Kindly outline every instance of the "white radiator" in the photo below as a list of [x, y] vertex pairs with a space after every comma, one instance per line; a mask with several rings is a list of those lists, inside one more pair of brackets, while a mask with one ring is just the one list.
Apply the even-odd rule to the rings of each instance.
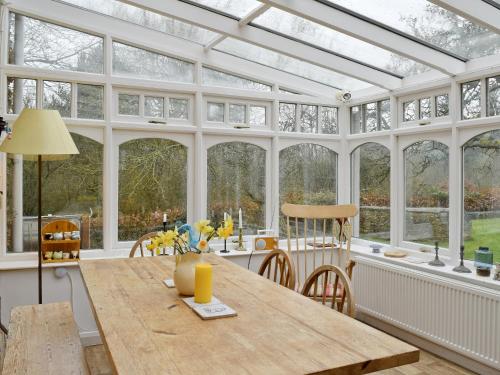
[[500, 293], [462, 282], [358, 256], [353, 278], [355, 294], [358, 310], [462, 354], [496, 369], [500, 369]]

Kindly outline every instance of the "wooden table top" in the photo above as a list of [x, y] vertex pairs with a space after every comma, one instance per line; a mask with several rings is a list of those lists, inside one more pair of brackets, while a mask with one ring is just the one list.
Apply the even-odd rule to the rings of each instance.
[[161, 280], [173, 277], [174, 256], [100, 260], [80, 260], [80, 267], [93, 307], [96, 320], [109, 357], [117, 373], [122, 374], [309, 374], [360, 374], [398, 366], [418, 361], [419, 351], [414, 347], [283, 287], [213, 254], [205, 256], [214, 267], [214, 295], [238, 312], [237, 317], [203, 321], [181, 301], [175, 289], [166, 287]]

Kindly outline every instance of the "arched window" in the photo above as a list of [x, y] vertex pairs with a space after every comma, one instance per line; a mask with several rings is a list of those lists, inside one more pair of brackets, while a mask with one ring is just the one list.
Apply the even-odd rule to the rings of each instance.
[[[102, 248], [102, 202], [103, 148], [102, 144], [82, 135], [70, 133], [80, 153], [60, 161], [47, 161], [42, 163], [42, 225], [56, 219], [60, 219], [72, 221], [80, 227], [81, 235], [81, 249]], [[38, 212], [37, 187], [37, 181], [38, 175], [36, 162], [9, 157], [7, 161], [7, 223], [8, 251], [37, 251], [37, 216]]]
[[335, 204], [337, 200], [337, 153], [323, 146], [310, 143], [304, 143], [288, 147], [280, 151], [279, 158], [279, 165], [280, 205], [286, 202], [290, 203], [305, 204]]
[[465, 257], [473, 260], [475, 250], [480, 246], [487, 246], [494, 252], [495, 262], [500, 262], [500, 249], [498, 245], [500, 241], [500, 130], [494, 130], [479, 135], [469, 140], [463, 147], [463, 196], [464, 200], [463, 237], [463, 242], [465, 246]]
[[405, 149], [404, 154], [405, 178], [405, 207], [404, 240], [430, 245], [437, 241], [440, 247], [448, 248], [448, 243], [449, 219], [448, 200], [449, 162], [448, 147], [440, 142], [427, 140], [414, 143]]
[[163, 214], [167, 212], [169, 228], [186, 222], [187, 196], [187, 147], [171, 140], [155, 138], [141, 138], [122, 143], [119, 147], [119, 196], [118, 207], [119, 211], [118, 238], [121, 241], [135, 240], [145, 233], [162, 229]]
[[207, 175], [208, 179], [207, 210], [208, 218], [217, 223], [222, 221], [224, 211], [232, 215], [236, 228], [239, 207], [243, 210], [244, 233], [255, 233], [257, 229], [265, 229], [266, 171], [266, 151], [260, 147], [252, 144], [241, 142], [228, 142], [218, 144], [209, 148], [207, 154]]
[[351, 153], [351, 182], [352, 202], [359, 207], [359, 215], [355, 218], [354, 233], [355, 236], [363, 239], [381, 242], [390, 242], [390, 152], [388, 148], [377, 143], [369, 142], [358, 147]]

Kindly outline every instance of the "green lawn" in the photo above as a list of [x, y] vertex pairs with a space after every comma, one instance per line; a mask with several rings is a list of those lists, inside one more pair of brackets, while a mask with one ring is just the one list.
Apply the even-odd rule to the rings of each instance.
[[489, 247], [494, 254], [494, 262], [500, 262], [500, 218], [492, 218], [490, 219], [484, 219], [472, 220], [472, 227], [471, 238], [465, 241], [465, 259], [474, 259], [474, 250], [478, 249], [479, 246]]

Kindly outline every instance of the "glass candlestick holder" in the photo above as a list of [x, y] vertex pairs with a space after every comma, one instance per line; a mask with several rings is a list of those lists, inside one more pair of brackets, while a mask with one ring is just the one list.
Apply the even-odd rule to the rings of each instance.
[[244, 245], [243, 238], [243, 228], [239, 227], [241, 228], [238, 228], [238, 240], [237, 245], [235, 249], [238, 251], [246, 251], [246, 249]]

